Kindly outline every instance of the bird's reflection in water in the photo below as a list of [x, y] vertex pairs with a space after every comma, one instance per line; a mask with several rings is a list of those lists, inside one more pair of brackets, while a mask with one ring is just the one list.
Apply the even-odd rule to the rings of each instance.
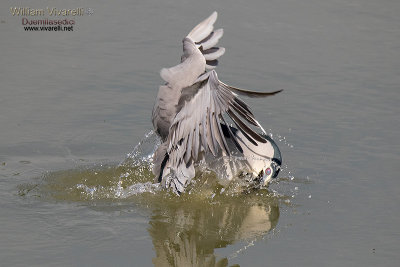
[[169, 200], [161, 204], [153, 210], [153, 214], [149, 222], [150, 226], [148, 230], [152, 238], [156, 254], [153, 263], [157, 266], [228, 266], [228, 258], [218, 258], [214, 249], [222, 248], [239, 241], [262, 237], [276, 226], [279, 218], [279, 209], [277, 200], [269, 196], [267, 190], [262, 190], [244, 195], [236, 196], [217, 195], [212, 199], [195, 199], [195, 197], [188, 197], [178, 200]]

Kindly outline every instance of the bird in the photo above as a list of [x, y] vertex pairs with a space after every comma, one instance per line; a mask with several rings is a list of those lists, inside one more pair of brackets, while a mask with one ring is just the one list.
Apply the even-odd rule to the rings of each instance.
[[[219, 58], [225, 53], [225, 48], [217, 46], [218, 42], [223, 35], [223, 29], [214, 29], [214, 25], [217, 19], [217, 14], [215, 10], [210, 16], [195, 26], [183, 40], [183, 54], [178, 65], [168, 68], [161, 68], [160, 75], [165, 82], [159, 89], [152, 112], [152, 122], [155, 130], [161, 141], [153, 156], [153, 166], [152, 170], [158, 182], [166, 189], [170, 189], [178, 195], [184, 192], [187, 187], [195, 176], [195, 165], [201, 162], [215, 163], [221, 158], [226, 172], [228, 183], [236, 175], [238, 168], [246, 168], [245, 174], [252, 174], [253, 180], [265, 184], [278, 175], [282, 161], [281, 154], [277, 145], [267, 134], [255, 117], [250, 108], [239, 96], [243, 96], [255, 98], [272, 96], [282, 91], [264, 92], [259, 92], [247, 90], [228, 85], [219, 80], [216, 70]], [[234, 155], [241, 155], [244, 160], [238, 165], [239, 160], [232, 160]]]

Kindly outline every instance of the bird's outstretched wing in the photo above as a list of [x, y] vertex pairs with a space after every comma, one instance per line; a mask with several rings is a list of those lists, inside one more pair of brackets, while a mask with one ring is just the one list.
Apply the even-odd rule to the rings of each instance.
[[192, 85], [193, 83], [204, 71], [214, 69], [218, 64], [218, 58], [224, 54], [226, 48], [220, 47], [214, 47], [223, 34], [223, 30], [221, 29], [214, 31], [214, 24], [217, 18], [217, 12], [214, 11], [211, 16], [206, 19], [193, 28], [189, 34], [183, 39], [183, 54], [181, 57], [181, 63], [171, 68], [163, 68], [160, 73], [161, 77], [168, 83], [170, 87], [178, 87], [183, 88]]
[[[227, 115], [248, 140], [251, 143], [255, 145], [267, 142], [265, 138], [252, 129], [248, 124], [262, 128], [247, 105], [240, 99], [231, 87], [219, 81], [215, 70], [202, 74], [192, 87], [184, 90], [194, 90], [195, 94], [182, 95], [180, 102], [180, 110], [173, 120], [167, 141], [168, 146], [166, 152], [168, 156], [168, 160], [165, 166], [169, 170], [164, 174], [174, 173], [174, 177], [170, 177], [169, 181], [165, 181], [167, 186], [172, 188], [176, 191], [180, 192], [184, 189], [194, 172], [188, 170], [193, 168], [193, 163], [197, 161], [202, 153], [211, 153], [216, 157], [221, 150], [224, 155], [230, 155], [230, 150], [220, 124], [228, 125], [223, 115]], [[228, 136], [236, 145], [239, 151], [242, 149], [236, 140], [236, 136], [231, 131]], [[268, 95], [273, 95], [281, 91], [268, 93]], [[231, 127], [226, 127], [229, 132]]]
[[194, 84], [198, 77], [208, 70], [216, 67], [218, 62], [217, 58], [222, 55], [225, 50], [222, 48], [215, 47], [218, 41], [221, 37], [223, 33], [222, 29], [213, 31], [215, 20], [216, 22], [217, 14], [215, 11], [211, 16], [196, 26], [183, 40], [183, 54], [181, 57], [181, 63], [175, 66], [168, 68], [164, 68], [160, 71], [160, 75], [166, 83], [160, 86], [153, 110], [152, 115], [152, 121], [156, 131], [164, 142], [167, 136], [173, 119], [178, 112], [176, 106], [180, 98], [182, 89], [190, 87]]
[[218, 29], [214, 31], [214, 24], [217, 18], [217, 12], [214, 11], [208, 18], [203, 21], [193, 28], [187, 36], [189, 38], [195, 43], [197, 48], [201, 51], [206, 61], [206, 70], [210, 70], [215, 68], [219, 64], [217, 59], [225, 53], [225, 48], [221, 47], [216, 47], [219, 40], [223, 35], [223, 29]]

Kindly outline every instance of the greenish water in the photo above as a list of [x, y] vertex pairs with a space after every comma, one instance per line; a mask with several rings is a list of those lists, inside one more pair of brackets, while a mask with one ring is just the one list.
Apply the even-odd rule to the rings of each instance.
[[[398, 134], [400, 130], [400, 26], [400, 2], [391, 0], [263, 1], [153, 1], [55, 1], [43, 3], [37, 0], [17, 4], [34, 8], [75, 8], [80, 6], [93, 8], [94, 14], [77, 17], [73, 32], [25, 32], [20, 17], [11, 15], [9, 9], [17, 3], [7, 0], [0, 4], [0, 265], [9, 266], [351, 266], [398, 266], [399, 261], [400, 145]], [[190, 194], [178, 197], [161, 190], [154, 183], [146, 156], [154, 147], [155, 141], [144, 142], [151, 129], [151, 110], [160, 84], [159, 69], [179, 63], [182, 37], [197, 23], [214, 11], [219, 11], [217, 26], [225, 29], [220, 43], [227, 49], [217, 69], [219, 78], [228, 84], [252, 90], [285, 90], [279, 95], [261, 100], [245, 99], [262, 125], [278, 144], [283, 156], [283, 169], [278, 178], [268, 189], [237, 191], [238, 185], [222, 190], [212, 173], [199, 174]], [[132, 153], [141, 141], [140, 153]]]
[[[151, 151], [156, 139], [154, 133], [150, 132], [136, 147], [120, 165], [111, 164], [87, 167], [78, 167], [73, 169], [51, 172], [44, 175], [30, 180], [30, 183], [18, 185], [18, 195], [25, 200], [33, 200], [55, 204], [61, 202], [84, 205], [92, 209], [99, 209], [105, 212], [123, 212], [133, 207], [148, 215], [148, 226], [147, 231], [152, 240], [155, 256], [151, 261], [158, 266], [227, 266], [230, 259], [236, 258], [241, 251], [251, 244], [267, 237], [269, 232], [273, 231], [279, 220], [279, 206], [289, 204], [291, 198], [265, 189], [258, 189], [246, 188], [247, 184], [236, 182], [225, 188], [219, 185], [216, 175], [210, 171], [198, 172], [195, 178], [196, 182], [189, 187], [186, 194], [178, 196], [161, 188], [158, 184], [154, 183], [154, 176], [151, 171], [151, 157], [144, 151]], [[215, 251], [220, 248], [224, 248], [239, 242], [249, 242], [244, 247], [227, 255], [218, 255]]]

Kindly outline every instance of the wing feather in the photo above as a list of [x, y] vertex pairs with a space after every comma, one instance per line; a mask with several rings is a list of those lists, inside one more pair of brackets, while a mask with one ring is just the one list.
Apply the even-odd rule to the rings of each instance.
[[185, 162], [189, 162], [190, 158], [192, 155], [192, 144], [193, 134], [194, 133], [190, 132], [187, 139], [187, 146], [185, 156]]
[[[265, 144], [266, 140], [247, 125], [246, 122], [257, 126], [259, 125], [254, 116], [246, 104], [238, 98], [234, 92], [230, 91], [228, 87], [221, 84], [215, 71], [202, 74], [208, 77], [202, 77], [198, 79], [202, 84], [192, 98], [188, 98], [172, 123], [169, 135], [172, 137], [168, 139], [170, 143], [167, 153], [171, 157], [185, 155], [184, 160], [186, 164], [190, 164], [198, 159], [201, 151], [211, 151], [212, 155], [216, 155], [218, 151], [222, 151], [230, 156], [230, 150], [222, 128], [221, 123], [228, 125], [223, 115], [227, 114], [242, 132], [250, 142], [256, 144], [260, 142]], [[229, 136], [237, 146], [240, 152], [241, 148], [238, 142], [234, 140], [235, 136], [227, 127]], [[185, 152], [176, 153], [178, 145], [180, 150]], [[180, 141], [180, 145], [176, 143]]]
[[217, 44], [219, 40], [223, 35], [223, 29], [220, 29], [213, 31], [210, 35], [199, 43], [195, 43], [198, 45], [201, 45], [204, 50], [206, 50], [213, 47]]
[[221, 82], [221, 85], [229, 90], [238, 94], [241, 95], [253, 98], [256, 97], [266, 97], [274, 95], [283, 91], [283, 89], [271, 92], [259, 92], [247, 90], [231, 86]]
[[197, 124], [196, 123], [195, 128], [193, 135], [193, 141], [194, 139], [193, 146], [192, 150], [193, 148], [192, 156], [194, 160], [197, 160], [198, 156], [200, 142], [199, 144], [199, 124]]
[[[216, 156], [217, 154], [218, 149], [217, 145], [216, 141], [217, 142], [215, 138], [213, 138], [215, 135], [212, 125], [212, 113], [209, 108], [207, 112], [207, 125], [208, 129], [207, 142], [208, 146], [210, 149], [213, 155]], [[213, 104], [211, 101], [210, 103], [210, 107], [211, 109]]]
[[207, 132], [206, 117], [207, 119], [207, 110], [206, 113], [202, 118], [200, 130], [200, 135], [203, 146], [204, 151], [207, 153], [209, 150], [206, 134]]
[[211, 70], [215, 69], [218, 65], [219, 61], [217, 60], [207, 60], [206, 63], [206, 70]]
[[221, 56], [225, 53], [225, 48], [223, 47], [213, 47], [209, 49], [203, 51], [203, 55], [206, 60], [206, 61], [210, 61], [215, 60]]
[[191, 30], [191, 31], [187, 36], [190, 38], [195, 42], [199, 42], [208, 37], [213, 30], [213, 25], [217, 19], [217, 13], [215, 10], [210, 16], [201, 22]]
[[[203, 55], [206, 62], [205, 70], [208, 71], [214, 69], [218, 64], [218, 58], [222, 56], [225, 52], [225, 48], [216, 46], [219, 40], [223, 35], [223, 29], [218, 29], [213, 31], [214, 27], [217, 17], [217, 12], [213, 12], [210, 17], [209, 17], [194, 27], [186, 37], [192, 40], [195, 44], [195, 45]], [[186, 58], [185, 53], [182, 57], [182, 60]]]
[[267, 142], [266, 141], [263, 137], [254, 131], [249, 127], [241, 120], [229, 109], [227, 112], [230, 117], [231, 117], [235, 124], [239, 127], [241, 131], [246, 133], [250, 136], [256, 141], [263, 143]]

